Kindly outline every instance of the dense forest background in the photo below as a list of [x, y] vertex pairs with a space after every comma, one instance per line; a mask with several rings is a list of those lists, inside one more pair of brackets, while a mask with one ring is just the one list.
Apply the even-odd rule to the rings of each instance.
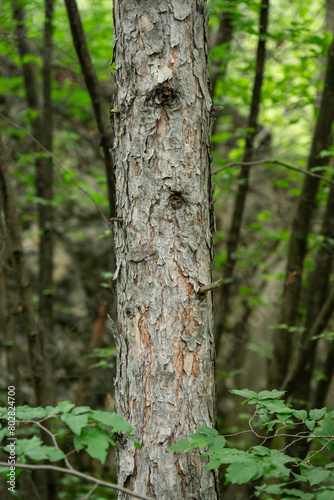
[[[213, 0], [207, 3], [210, 11], [209, 34], [211, 87], [215, 107], [212, 135], [212, 163], [216, 233], [213, 277], [221, 286], [214, 291], [218, 430], [223, 434], [240, 431], [250, 415], [241, 409], [239, 399], [229, 393], [229, 389], [284, 389], [288, 399], [300, 408], [333, 408], [334, 333], [330, 318], [333, 310], [334, 190], [332, 125], [334, 117], [334, 47], [330, 49], [334, 27], [334, 0], [270, 0], [270, 4], [253, 0]], [[113, 410], [114, 338], [107, 314], [115, 321], [114, 256], [112, 233], [113, 200], [110, 151], [113, 134], [109, 120], [113, 86], [112, 52], [113, 24], [111, 2], [78, 1], [84, 34], [82, 39], [72, 2], [29, 0], [3, 0], [0, 7], [0, 160], [1, 166], [0, 291], [0, 385], [5, 395], [7, 386], [16, 386], [16, 405], [55, 405], [60, 399], [96, 409]], [[103, 467], [86, 456], [79, 466], [110, 478], [116, 476], [112, 456]], [[81, 498], [85, 490], [75, 494], [75, 479], [62, 478], [63, 498]], [[235, 486], [228, 486], [224, 498], [239, 498]], [[296, 447], [295, 454], [308, 454], [309, 445]], [[240, 436], [241, 445], [250, 446], [251, 439]], [[105, 498], [101, 487], [99, 496], [93, 492], [89, 498]]]

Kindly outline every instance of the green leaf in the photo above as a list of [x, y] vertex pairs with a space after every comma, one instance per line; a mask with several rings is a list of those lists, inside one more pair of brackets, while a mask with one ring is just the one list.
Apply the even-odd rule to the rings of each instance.
[[88, 416], [87, 414], [79, 415], [75, 415], [68, 413], [65, 414], [61, 416], [61, 420], [68, 425], [68, 426], [74, 434], [79, 435], [80, 435], [81, 431], [83, 427], [86, 427], [88, 420]]
[[320, 483], [329, 477], [331, 473], [329, 470], [325, 470], [320, 468], [316, 468], [307, 472], [306, 476], [310, 484], [310, 486], [313, 486]]
[[35, 436], [29, 439], [21, 439], [16, 441], [16, 455], [25, 455], [34, 460], [38, 461], [46, 459], [49, 459], [53, 461], [59, 460], [65, 457], [64, 453], [60, 450], [58, 450], [54, 447], [44, 445], [39, 437]]
[[315, 427], [315, 420], [309, 420], [309, 419], [305, 421], [305, 424], [310, 431], [313, 431]]
[[282, 397], [285, 393], [285, 391], [279, 391], [275, 389], [270, 391], [266, 390], [259, 392], [258, 396], [260, 401], [267, 399], [276, 399]]
[[78, 415], [84, 413], [90, 412], [92, 411], [90, 407], [86, 406], [82, 406], [80, 407], [76, 407], [72, 410], [72, 414], [74, 415]]
[[43, 418], [48, 415], [47, 414], [47, 410], [46, 409], [41, 407], [33, 408], [27, 405], [19, 407], [16, 408], [16, 417], [20, 419], [25, 420], [37, 418], [39, 419]]
[[177, 452], [182, 452], [184, 453], [192, 449], [192, 447], [189, 447], [190, 443], [188, 439], [181, 439], [172, 445], [169, 449], [169, 450]]
[[256, 455], [263, 456], [269, 456], [271, 455], [271, 451], [266, 447], [262, 446], [255, 446], [249, 449]]
[[309, 418], [313, 420], [318, 420], [324, 416], [326, 412], [326, 408], [321, 408], [323, 409], [314, 409], [310, 410], [309, 414]]
[[248, 399], [258, 399], [258, 395], [257, 393], [253, 391], [248, 389], [243, 389], [239, 390], [235, 389], [237, 390], [232, 390], [228, 391], [231, 392], [233, 394], [240, 395], [238, 396], [244, 397]]
[[226, 480], [236, 484], [242, 484], [246, 483], [250, 480], [257, 474], [258, 468], [256, 461], [250, 461], [240, 462], [241, 461], [229, 465], [226, 474]]
[[57, 407], [61, 413], [68, 413], [71, 409], [75, 407], [76, 406], [72, 403], [68, 401], [63, 401], [58, 403]]
[[83, 443], [86, 450], [89, 455], [100, 460], [104, 465], [107, 455], [107, 450], [110, 444], [114, 444], [108, 432], [103, 430], [98, 427], [96, 427], [92, 429], [85, 429], [80, 438]]
[[333, 500], [334, 493], [333, 490], [328, 490], [326, 491], [322, 491], [324, 492], [317, 493], [316, 498], [316, 500]]
[[303, 410], [294, 410], [293, 413], [294, 417], [303, 421], [305, 421], [307, 418], [307, 411]]
[[98, 421], [104, 424], [113, 428], [113, 432], [119, 432], [132, 433], [133, 429], [130, 424], [127, 423], [121, 416], [116, 413], [112, 413], [104, 411], [92, 411], [89, 418], [93, 418]]

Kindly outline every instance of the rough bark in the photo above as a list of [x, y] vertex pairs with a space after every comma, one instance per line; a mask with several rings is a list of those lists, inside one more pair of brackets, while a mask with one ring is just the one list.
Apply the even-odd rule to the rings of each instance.
[[[233, 276], [236, 260], [236, 253], [239, 241], [245, 205], [248, 191], [250, 171], [249, 166], [242, 166], [238, 179], [239, 186], [236, 197], [230, 229], [228, 234], [227, 251], [227, 256], [224, 269], [224, 279], [221, 294], [219, 320], [219, 328], [216, 329], [217, 333], [216, 344], [217, 353], [219, 353], [220, 342], [223, 331], [224, 333], [226, 317], [229, 307], [229, 300], [231, 285], [230, 281]], [[249, 162], [253, 160], [254, 150], [254, 141], [258, 127], [258, 117], [260, 106], [261, 92], [263, 79], [266, 54], [266, 36], [268, 27], [269, 9], [269, 0], [262, 0], [259, 21], [260, 26], [256, 60], [256, 70], [253, 89], [250, 112], [248, 122], [248, 130], [243, 158], [242, 162]]]
[[98, 128], [101, 135], [101, 143], [104, 154], [105, 168], [108, 189], [110, 216], [115, 217], [115, 186], [114, 171], [111, 151], [113, 146], [113, 140], [109, 122], [107, 118], [106, 112], [102, 97], [102, 92], [100, 86], [90, 55], [81, 21], [80, 14], [77, 5], [76, 0], [65, 0], [65, 2], [73, 38], [73, 41], [77, 54], [85, 81], [86, 86], [90, 96]]
[[[312, 216], [316, 207], [316, 197], [320, 180], [305, 175], [302, 191], [293, 220], [287, 260], [286, 279], [280, 315], [280, 323], [284, 323], [290, 326], [294, 325], [297, 319], [301, 288], [300, 283], [307, 246], [307, 238], [310, 228]], [[313, 137], [310, 155], [308, 161], [307, 170], [311, 170], [315, 167], [327, 165], [328, 158], [320, 158], [319, 153], [323, 150], [327, 150], [331, 143], [331, 132], [334, 119], [334, 42], [330, 45], [324, 89], [317, 122]], [[274, 334], [274, 351], [269, 370], [269, 386], [274, 388], [280, 387], [286, 375], [287, 368], [290, 362], [292, 342], [291, 332], [279, 329]]]
[[[170, 445], [202, 425], [215, 426], [214, 371], [214, 348], [212, 328], [212, 292], [202, 295], [197, 293], [200, 287], [211, 282], [212, 237], [210, 145], [211, 100], [208, 85], [206, 25], [207, 21], [206, 1], [202, 0], [193, 1], [163, 0], [142, 2], [117, 0], [114, 5], [114, 28], [115, 85], [114, 116], [117, 215], [123, 222], [115, 222], [116, 272], [118, 303], [118, 356], [116, 389], [117, 411], [133, 425], [142, 448], [136, 450], [131, 441], [125, 440], [118, 456], [119, 483], [139, 493], [163, 499], [217, 499], [219, 495], [214, 471], [204, 471], [205, 462], [197, 451], [182, 455], [169, 452]], [[124, 500], [128, 496], [120, 494], [119, 498]]]

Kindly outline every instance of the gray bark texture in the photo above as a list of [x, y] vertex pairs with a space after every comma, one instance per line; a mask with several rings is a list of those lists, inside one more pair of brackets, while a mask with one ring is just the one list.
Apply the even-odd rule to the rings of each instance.
[[[167, 500], [195, 498], [209, 500], [219, 498], [215, 471], [204, 471], [205, 462], [198, 451], [182, 454], [169, 451], [171, 445], [203, 425], [213, 427], [215, 423], [214, 354], [211, 292], [202, 295], [198, 293], [200, 287], [211, 282], [212, 241], [211, 167], [210, 149], [211, 111], [212, 104], [208, 86], [207, 49], [207, 13], [205, 0], [117, 0], [114, 4], [114, 28], [115, 94], [112, 112], [115, 137], [114, 156], [116, 187], [117, 218], [114, 222], [115, 233], [117, 298], [118, 304], [118, 360], [116, 386], [117, 411], [136, 429], [136, 436], [142, 447], [138, 451], [131, 441], [119, 440], [123, 449], [118, 455], [118, 484], [144, 495]], [[128, 496], [120, 493], [119, 499], [126, 500]]]

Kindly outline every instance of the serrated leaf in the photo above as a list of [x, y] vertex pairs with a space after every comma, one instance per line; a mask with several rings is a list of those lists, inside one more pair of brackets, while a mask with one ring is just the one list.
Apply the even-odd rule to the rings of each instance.
[[294, 417], [303, 421], [307, 419], [307, 411], [305, 410], [295, 410], [294, 409], [293, 413]]
[[333, 500], [333, 490], [326, 490], [328, 491], [323, 491], [319, 493], [317, 493], [316, 498], [316, 500]]
[[209, 445], [209, 449], [208, 454], [217, 454], [223, 450], [226, 444], [226, 440], [223, 436], [219, 435], [214, 438], [213, 442]]
[[102, 464], [104, 464], [107, 456], [107, 450], [109, 445], [113, 443], [110, 439], [109, 434], [105, 431], [97, 427], [93, 429], [87, 429], [87, 430], [82, 437], [83, 442], [86, 450], [89, 455], [100, 460]]
[[60, 412], [58, 408], [57, 407], [47, 406], [45, 408], [46, 412], [46, 416], [48, 417], [52, 417], [56, 415]]
[[82, 406], [80, 407], [75, 407], [72, 411], [71, 413], [74, 415], [78, 415], [84, 413], [90, 412], [92, 411], [90, 407], [88, 406]]
[[207, 426], [202, 426], [197, 429], [200, 433], [206, 434], [208, 436], [214, 436], [214, 437], [218, 435], [218, 431], [214, 428], [211, 428]]
[[104, 424], [113, 428], [113, 432], [121, 432], [130, 433], [134, 430], [129, 423], [124, 420], [121, 416], [114, 412], [114, 413], [107, 412], [101, 411], [92, 411], [90, 414], [90, 418], [93, 418], [98, 421]]
[[232, 464], [227, 468], [226, 475], [226, 480], [236, 484], [242, 484], [246, 483], [250, 480], [257, 474], [258, 468], [256, 461], [251, 461], [241, 462], [239, 461]]
[[38, 461], [46, 459], [50, 459], [50, 457], [56, 457], [51, 460], [58, 460], [63, 459], [65, 455], [61, 451], [56, 449], [55, 447], [42, 445], [43, 444], [40, 438], [34, 435], [31, 439], [21, 439], [16, 441], [16, 451], [17, 455], [25, 455], [34, 460]]
[[315, 421], [313, 420], [307, 420], [306, 419], [305, 424], [310, 431], [313, 431], [315, 427]]
[[181, 452], [185, 453], [187, 451], [191, 450], [192, 448], [188, 439], [181, 439], [172, 445], [169, 449], [169, 450], [177, 452]]
[[61, 420], [68, 425], [68, 426], [74, 434], [79, 435], [80, 435], [81, 432], [83, 427], [86, 427], [88, 420], [88, 416], [87, 414], [79, 415], [74, 415], [70, 413], [66, 413], [61, 416]]
[[306, 476], [311, 486], [315, 485], [320, 483], [326, 479], [332, 474], [329, 470], [325, 470], [320, 468], [316, 468], [307, 472]]
[[282, 397], [285, 393], [285, 391], [279, 391], [275, 389], [274, 390], [268, 391], [269, 390], [260, 391], [258, 395], [258, 398], [260, 401], [268, 399], [276, 399]]
[[58, 461], [64, 459], [66, 456], [62, 451], [57, 449], [53, 447], [48, 447], [47, 454], [48, 452], [48, 457], [50, 461]]
[[321, 408], [323, 409], [314, 409], [310, 410], [309, 414], [309, 418], [312, 420], [318, 420], [324, 416], [326, 412], [326, 408]]
[[27, 405], [23, 405], [25, 406], [17, 407], [15, 413], [17, 418], [20, 419], [24, 420], [37, 418], [41, 419], [48, 415], [46, 409], [41, 407], [33, 408]]
[[255, 392], [246, 388], [246, 389], [237, 390], [237, 389], [228, 391], [231, 392], [233, 394], [235, 394], [248, 399], [258, 399], [258, 394]]
[[72, 403], [68, 401], [63, 401], [58, 403], [57, 407], [59, 411], [59, 412], [64, 413], [68, 413], [71, 409], [75, 407], [76, 406]]
[[254, 452], [254, 454], [261, 456], [270, 456], [271, 454], [271, 452], [267, 447], [263, 446], [255, 446], [250, 449]]

